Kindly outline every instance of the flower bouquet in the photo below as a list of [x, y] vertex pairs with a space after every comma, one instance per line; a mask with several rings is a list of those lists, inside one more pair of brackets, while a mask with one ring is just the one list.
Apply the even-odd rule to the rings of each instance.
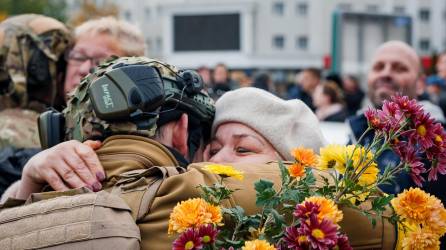
[[[437, 174], [446, 174], [446, 135], [442, 126], [431, 118], [416, 101], [404, 96], [397, 95], [384, 102], [382, 109], [370, 109], [365, 113], [369, 126], [364, 135], [370, 132], [374, 133], [373, 141], [366, 145], [329, 145], [320, 149], [320, 155], [316, 155], [311, 149], [299, 148], [291, 150], [296, 160], [292, 163], [279, 162], [282, 183], [274, 183], [268, 180], [261, 179], [254, 183], [256, 194], [256, 204], [261, 212], [253, 215], [246, 215], [242, 207], [222, 207], [222, 202], [238, 190], [230, 190], [224, 183], [225, 178], [243, 179], [243, 174], [230, 166], [218, 165], [208, 165], [204, 169], [220, 176], [220, 181], [210, 186], [200, 185], [202, 197], [182, 201], [174, 208], [169, 221], [169, 234], [179, 234], [173, 245], [173, 249], [241, 249], [245, 250], [262, 249], [352, 249], [348, 237], [343, 231], [339, 223], [343, 220], [342, 208], [355, 209], [370, 219], [372, 225], [376, 225], [376, 218], [384, 217], [398, 228], [397, 249], [439, 249], [440, 238], [446, 231], [446, 210], [440, 200], [417, 188], [411, 188], [396, 196], [384, 194], [377, 186], [392, 182], [395, 176], [402, 172], [408, 172], [415, 183], [420, 186], [426, 179], [422, 176], [427, 173], [429, 181], [437, 179]], [[393, 150], [400, 158], [400, 163], [394, 167], [387, 167], [381, 174], [376, 162], [378, 157], [386, 150]]]

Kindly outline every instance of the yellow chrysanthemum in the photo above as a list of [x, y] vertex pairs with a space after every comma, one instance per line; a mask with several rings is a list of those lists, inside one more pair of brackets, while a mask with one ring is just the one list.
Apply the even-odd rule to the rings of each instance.
[[215, 164], [209, 164], [211, 165], [206, 165], [203, 169], [215, 174], [217, 174], [223, 177], [232, 177], [239, 180], [243, 180], [243, 172], [241, 171], [236, 170], [234, 167], [225, 165]]
[[446, 210], [442, 205], [440, 208], [436, 209], [433, 210], [429, 219], [426, 225], [432, 232], [438, 234], [436, 235], [443, 236], [446, 232]]
[[402, 244], [402, 249], [405, 250], [438, 250], [440, 249], [440, 245], [439, 236], [436, 234], [424, 229], [419, 228], [412, 232], [408, 232], [406, 237], [403, 239]]
[[314, 152], [313, 149], [309, 149], [301, 147], [297, 147], [299, 148], [294, 148], [291, 152], [297, 163], [299, 163], [306, 167], [309, 166], [315, 166], [318, 162], [317, 156]]
[[320, 156], [319, 163], [317, 167], [318, 169], [323, 170], [329, 169], [333, 168], [337, 166], [343, 166], [345, 167], [347, 156], [347, 154], [346, 147], [344, 146], [334, 144], [330, 144], [325, 147], [321, 148], [320, 149]]
[[303, 165], [299, 163], [293, 163], [288, 169], [289, 175], [296, 178], [301, 177], [305, 175], [305, 169], [304, 165]]
[[246, 241], [244, 247], [243, 245], [242, 250], [276, 250], [276, 248], [272, 245], [267, 242], [268, 241], [262, 240], [257, 240], [259, 239], [251, 241]]
[[337, 207], [337, 206], [333, 201], [323, 197], [313, 196], [311, 197], [306, 198], [302, 204], [306, 202], [311, 202], [320, 206], [320, 211], [318, 215], [318, 219], [320, 220], [324, 219], [324, 218], [329, 220], [336, 224], [341, 221], [343, 217], [343, 213]]
[[[370, 185], [376, 183], [380, 170], [378, 168], [376, 163], [372, 163], [371, 165], [367, 167], [367, 169], [363, 172], [359, 178], [358, 183], [359, 185], [364, 186]], [[358, 171], [359, 171], [363, 168], [359, 168]]]
[[404, 192], [399, 194], [396, 198], [392, 199], [391, 203], [396, 213], [405, 219], [410, 223], [418, 224], [420, 223], [429, 224], [425, 222], [427, 222], [430, 220], [431, 216], [434, 211], [438, 211], [442, 206], [441, 202], [436, 198], [426, 193], [418, 188], [410, 188], [409, 190], [405, 190]]
[[170, 234], [174, 232], [180, 233], [188, 228], [193, 227], [195, 228], [205, 224], [220, 224], [222, 220], [221, 210], [220, 207], [211, 205], [204, 200], [200, 198], [193, 198], [179, 203], [174, 207], [173, 211], [170, 215], [168, 233]]

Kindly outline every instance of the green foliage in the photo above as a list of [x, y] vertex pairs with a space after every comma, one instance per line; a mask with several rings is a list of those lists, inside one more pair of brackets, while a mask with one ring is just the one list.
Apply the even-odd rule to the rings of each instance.
[[272, 207], [278, 204], [279, 203], [279, 199], [274, 195], [276, 195], [276, 191], [274, 190], [273, 185], [274, 183], [268, 180], [266, 180], [260, 179], [259, 181], [255, 182], [254, 187], [255, 185], [256, 195], [256, 205], [259, 206]]
[[62, 0], [0, 0], [0, 9], [3, 14], [10, 16], [14, 15], [30, 13], [40, 14], [52, 17], [61, 21], [64, 22], [66, 21], [66, 1]]

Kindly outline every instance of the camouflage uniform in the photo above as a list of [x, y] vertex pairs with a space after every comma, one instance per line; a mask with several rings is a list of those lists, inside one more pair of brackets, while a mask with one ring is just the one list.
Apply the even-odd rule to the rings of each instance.
[[[9, 18], [0, 24], [0, 143], [0, 148], [7, 146], [30, 148], [40, 146], [38, 138], [37, 120], [38, 114], [42, 112], [49, 106], [63, 103], [63, 96], [58, 89], [63, 89], [60, 81], [65, 70], [64, 54], [73, 40], [70, 32], [65, 25], [51, 18], [39, 15], [27, 14]], [[41, 53], [48, 61], [48, 65], [40, 61], [36, 64], [28, 64], [30, 59], [38, 53]], [[29, 87], [29, 71], [35, 69], [38, 86]], [[49, 73], [50, 82], [39, 82], [43, 71]], [[36, 68], [29, 69], [30, 65]], [[35, 95], [40, 92], [40, 97]]]

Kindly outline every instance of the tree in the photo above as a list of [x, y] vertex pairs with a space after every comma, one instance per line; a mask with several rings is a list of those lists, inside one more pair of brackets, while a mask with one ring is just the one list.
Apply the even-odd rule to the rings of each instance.
[[119, 12], [117, 6], [110, 1], [103, 1], [102, 5], [98, 6], [95, 1], [89, 0], [83, 0], [79, 10], [72, 15], [69, 21], [69, 24], [75, 27], [84, 22], [88, 20], [100, 17], [107, 16], [117, 16]]
[[66, 5], [65, 1], [61, 0], [0, 0], [0, 21], [2, 21], [9, 16], [21, 14], [30, 13], [40, 14], [52, 17], [57, 19], [63, 22], [66, 20]]

